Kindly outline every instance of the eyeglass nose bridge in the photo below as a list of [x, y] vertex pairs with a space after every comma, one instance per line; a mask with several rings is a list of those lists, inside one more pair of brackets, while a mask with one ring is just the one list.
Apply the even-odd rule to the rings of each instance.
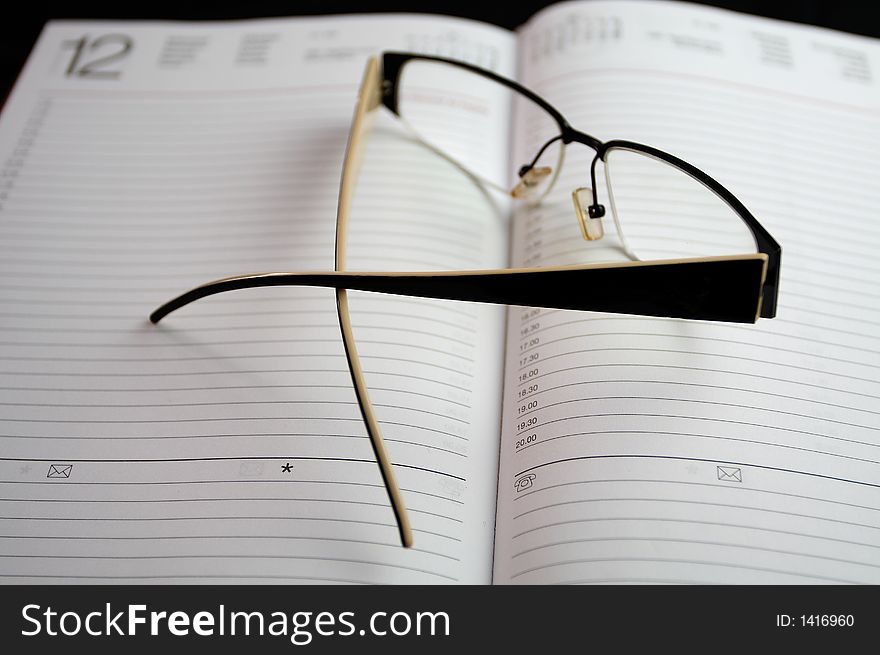
[[553, 168], [546, 166], [523, 166], [520, 171], [520, 181], [513, 189], [510, 194], [514, 198], [520, 199], [534, 197], [534, 189], [553, 174]]
[[602, 219], [605, 215], [606, 211], [604, 206], [598, 202], [598, 196], [596, 192], [596, 165], [601, 157], [601, 150], [602, 144], [588, 135], [579, 135], [584, 138], [574, 140], [597, 151], [592, 161], [590, 169], [591, 187], [579, 187], [572, 191], [572, 199], [583, 239], [589, 241], [594, 241], [602, 239], [604, 235], [604, 228]]
[[[602, 220], [606, 212], [605, 206], [599, 203], [596, 188], [596, 163], [603, 158], [604, 144], [594, 137], [572, 129], [567, 123], [560, 124], [561, 133], [544, 143], [530, 163], [522, 166], [518, 172], [519, 182], [510, 193], [513, 198], [524, 199], [533, 197], [535, 188], [552, 175], [551, 188], [555, 183], [561, 167], [566, 146], [572, 143], [578, 143], [594, 150], [595, 154], [590, 167], [590, 176], [592, 187], [580, 187], [571, 192], [573, 203], [583, 239], [589, 241], [601, 240], [605, 234]], [[536, 166], [537, 162], [548, 147], [556, 141], [562, 141], [559, 161], [555, 170], [547, 166]]]
[[606, 213], [606, 208], [598, 200], [598, 195], [596, 191], [596, 166], [598, 161], [603, 158], [604, 144], [593, 136], [574, 130], [566, 124], [563, 129], [563, 142], [567, 145], [572, 142], [581, 144], [591, 149], [595, 152], [590, 168], [590, 177], [591, 187], [580, 187], [572, 190], [572, 198], [583, 240], [594, 241], [602, 239], [605, 233], [602, 219]]
[[604, 229], [602, 219], [605, 213], [604, 205], [594, 204], [593, 188], [588, 187], [581, 187], [572, 191], [572, 198], [583, 239], [589, 241], [594, 241], [602, 239], [604, 235]]

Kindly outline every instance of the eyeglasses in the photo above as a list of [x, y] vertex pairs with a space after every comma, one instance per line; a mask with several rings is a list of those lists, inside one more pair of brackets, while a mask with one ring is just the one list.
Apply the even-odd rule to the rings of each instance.
[[[346, 289], [450, 300], [733, 322], [748, 322], [775, 317], [782, 249], [738, 199], [714, 179], [691, 164], [656, 148], [625, 140], [603, 141], [572, 128], [560, 112], [527, 88], [487, 70], [455, 60], [418, 54], [389, 52], [368, 61], [349, 137], [338, 201], [334, 272], [277, 272], [231, 277], [207, 283], [168, 301], [149, 316], [153, 323], [195, 300], [226, 291], [269, 286], [313, 286], [334, 288], [344, 347], [359, 407], [390, 499], [403, 546], [412, 546], [412, 534], [405, 507], [370, 399], [352, 329]], [[345, 269], [348, 225], [362, 153], [374, 119], [382, 105], [401, 121], [417, 140], [487, 188], [498, 190], [528, 204], [561, 205], [560, 174], [568, 145], [583, 144], [593, 153], [589, 171], [590, 187], [575, 187], [569, 195], [583, 240], [593, 242], [611, 241], [626, 261], [515, 269], [415, 272], [349, 272]], [[504, 162], [489, 161], [466, 133], [467, 117], [485, 114], [486, 103], [515, 113], [522, 141], [535, 143], [523, 164], [507, 169]], [[597, 195], [596, 168], [602, 162], [613, 226], [602, 223], [607, 211]], [[517, 181], [513, 189], [505, 186], [511, 179]]]

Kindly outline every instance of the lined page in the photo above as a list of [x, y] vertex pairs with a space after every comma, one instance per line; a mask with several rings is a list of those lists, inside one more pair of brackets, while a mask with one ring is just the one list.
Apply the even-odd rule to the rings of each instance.
[[[510, 310], [495, 581], [518, 583], [880, 583], [880, 331], [877, 263], [880, 150], [880, 48], [876, 41], [714, 10], [666, 3], [565, 3], [543, 13], [521, 32], [522, 81], [559, 108], [575, 127], [603, 140], [624, 139], [651, 144], [697, 165], [732, 190], [783, 246], [779, 317], [752, 326], [521, 309]], [[617, 258], [614, 242], [582, 242], [573, 214], [555, 216], [539, 209], [516, 218], [514, 262], [554, 264]], [[563, 183], [572, 188], [587, 184], [592, 151], [577, 146], [568, 148]], [[666, 235], [698, 227], [657, 215]], [[599, 195], [608, 204], [604, 182]]]
[[[515, 63], [510, 34], [465, 21], [385, 16], [206, 24], [58, 22], [46, 28], [0, 122], [2, 193], [0, 207], [0, 578], [10, 582], [270, 582], [411, 583], [484, 582], [490, 579], [497, 463], [503, 310], [496, 308], [351, 293], [352, 317], [372, 396], [412, 520], [416, 547], [404, 551], [357, 406], [344, 356], [332, 289], [250, 289], [199, 301], [152, 327], [145, 318], [159, 304], [197, 284], [228, 275], [275, 270], [332, 270], [337, 186], [358, 85], [368, 55], [383, 49], [412, 49], [454, 56], [509, 74]], [[449, 172], [397, 147], [370, 152], [370, 185], [360, 198], [367, 210], [351, 236], [349, 269], [478, 268], [505, 264], [507, 226], [482, 211], [479, 194], [458, 193], [439, 221], [435, 208], [459, 188]], [[484, 156], [501, 164], [506, 154], [486, 142]], [[486, 120], [509, 120], [504, 106]]]

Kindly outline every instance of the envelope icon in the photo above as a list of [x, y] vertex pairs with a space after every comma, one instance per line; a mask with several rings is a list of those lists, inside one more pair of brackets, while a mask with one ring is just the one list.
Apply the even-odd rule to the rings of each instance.
[[51, 464], [48, 469], [47, 478], [69, 478], [71, 474], [73, 465], [71, 464]]
[[721, 481], [734, 482], [742, 483], [742, 473], [741, 468], [737, 467], [721, 466], [717, 466], [717, 479]]

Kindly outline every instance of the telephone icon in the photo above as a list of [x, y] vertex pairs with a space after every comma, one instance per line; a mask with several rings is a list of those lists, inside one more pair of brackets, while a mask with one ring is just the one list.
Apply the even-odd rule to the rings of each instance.
[[529, 474], [520, 477], [516, 481], [514, 485], [515, 489], [517, 493], [521, 492], [533, 486], [533, 482], [537, 476], [533, 474]]

